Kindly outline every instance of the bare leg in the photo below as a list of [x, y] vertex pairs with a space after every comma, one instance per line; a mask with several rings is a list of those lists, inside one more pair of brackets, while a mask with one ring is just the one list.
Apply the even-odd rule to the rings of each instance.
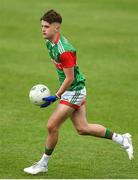
[[68, 106], [61, 104], [59, 104], [56, 109], [51, 116], [48, 121], [47, 127], [48, 131], [48, 136], [46, 142], [46, 147], [49, 149], [54, 149], [55, 145], [56, 146], [58, 139], [58, 134], [60, 125], [64, 122], [66, 118], [67, 118], [73, 113], [74, 109]]
[[112, 133], [109, 129], [104, 127], [104, 126], [97, 124], [91, 124], [87, 122], [86, 115], [85, 105], [82, 105], [78, 111], [74, 111], [71, 116], [71, 119], [75, 127], [79, 134], [84, 135], [90, 135], [100, 137], [104, 137], [110, 139], [111, 139], [115, 142], [122, 145], [127, 153], [130, 160], [134, 159], [133, 158], [133, 148], [131, 134], [127, 133], [122, 135], [117, 133]]
[[[106, 129], [108, 129], [103, 126], [99, 124], [91, 124], [87, 122], [86, 115], [86, 109], [84, 104], [83, 107], [82, 105], [78, 111], [74, 111], [71, 116], [71, 119], [75, 127], [79, 134], [84, 135], [90, 135], [100, 137], [104, 137], [106, 133]], [[109, 135], [112, 136], [112, 133]], [[111, 138], [110, 136], [109, 138]]]
[[51, 156], [52, 152], [56, 145], [58, 140], [58, 133], [60, 125], [64, 122], [66, 118], [71, 116], [71, 115], [74, 111], [74, 109], [68, 106], [61, 104], [59, 104], [54, 112], [51, 116], [48, 121], [47, 127], [48, 129], [48, 136], [46, 142], [45, 152], [39, 161], [33, 165], [24, 169], [25, 172], [31, 174], [37, 174], [41, 172], [47, 172], [48, 170], [48, 162]]
[[46, 143], [46, 150], [42, 157], [38, 163], [29, 167], [25, 168], [24, 171], [30, 174], [36, 174], [40, 172], [44, 172], [48, 171], [48, 162], [51, 154], [57, 143], [58, 139], [58, 132], [60, 125], [64, 122], [67, 117], [71, 117], [71, 119], [75, 127], [79, 134], [84, 135], [90, 135], [100, 137], [105, 137], [109, 139], [111, 139], [118, 143], [122, 145], [127, 153], [130, 160], [133, 159], [133, 147], [132, 143], [131, 134], [127, 133], [122, 135], [114, 133], [112, 137], [112, 134], [109, 130], [107, 134], [107, 130], [104, 126], [97, 124], [91, 124], [87, 122], [86, 117], [85, 109], [85, 105], [81, 106], [79, 110], [76, 111], [72, 108], [65, 105], [61, 105], [60, 103], [55, 111], [51, 116], [49, 119], [47, 127], [48, 127], [48, 137]]

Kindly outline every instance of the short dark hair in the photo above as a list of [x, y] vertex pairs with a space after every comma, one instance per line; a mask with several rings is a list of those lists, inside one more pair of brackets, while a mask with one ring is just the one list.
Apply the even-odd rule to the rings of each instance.
[[61, 25], [62, 21], [62, 18], [60, 14], [55, 11], [55, 10], [52, 9], [48, 11], [40, 18], [41, 22], [42, 20], [46, 21], [50, 24], [54, 23], [55, 22], [60, 23]]

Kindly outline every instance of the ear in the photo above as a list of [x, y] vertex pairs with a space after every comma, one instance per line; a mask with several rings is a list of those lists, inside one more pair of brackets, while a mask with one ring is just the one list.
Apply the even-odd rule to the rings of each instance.
[[60, 24], [58, 23], [56, 23], [55, 26], [55, 31], [56, 33], [59, 32], [60, 28]]

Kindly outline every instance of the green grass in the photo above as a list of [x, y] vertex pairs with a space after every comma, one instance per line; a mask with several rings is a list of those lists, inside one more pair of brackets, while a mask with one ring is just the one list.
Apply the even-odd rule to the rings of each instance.
[[[58, 178], [138, 178], [138, 134], [137, 132], [138, 126], [137, 122], [138, 118], [138, 49], [138, 5], [137, 0], [99, 0], [95, 1], [87, 0], [70, 1], [46, 0], [37, 1], [31, 0], [26, 1], [10, 0], [0, 0], [0, 85], [0, 178], [38, 178], [36, 179]], [[135, 153], [135, 160], [129, 161], [125, 152], [116, 144], [110, 141], [91, 137], [85, 137], [77, 135], [69, 119], [65, 122], [61, 128], [59, 141], [57, 146], [49, 163], [49, 170], [47, 174], [40, 174], [36, 176], [26, 175], [22, 169], [39, 160], [44, 150], [44, 144], [47, 133], [46, 128], [47, 119], [57, 104], [53, 105], [47, 109], [40, 109], [30, 104], [28, 97], [28, 92], [33, 85], [39, 83], [44, 83], [51, 89], [53, 94], [57, 90], [58, 86], [55, 69], [51, 63], [41, 35], [40, 24], [39, 19], [43, 12], [50, 8], [54, 8], [62, 14], [63, 18], [62, 33], [74, 44], [78, 51], [78, 62], [82, 72], [84, 73], [87, 79], [87, 90], [88, 94], [87, 101], [87, 116], [90, 122], [94, 122], [102, 124], [117, 132], [122, 133], [128, 132], [132, 133]]]

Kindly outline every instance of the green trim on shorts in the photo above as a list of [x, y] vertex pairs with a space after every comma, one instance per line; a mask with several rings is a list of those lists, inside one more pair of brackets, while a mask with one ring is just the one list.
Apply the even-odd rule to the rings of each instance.
[[70, 103], [75, 104], [75, 103], [80, 95], [81, 93], [81, 91], [76, 91], [74, 96], [72, 98], [70, 102]]

